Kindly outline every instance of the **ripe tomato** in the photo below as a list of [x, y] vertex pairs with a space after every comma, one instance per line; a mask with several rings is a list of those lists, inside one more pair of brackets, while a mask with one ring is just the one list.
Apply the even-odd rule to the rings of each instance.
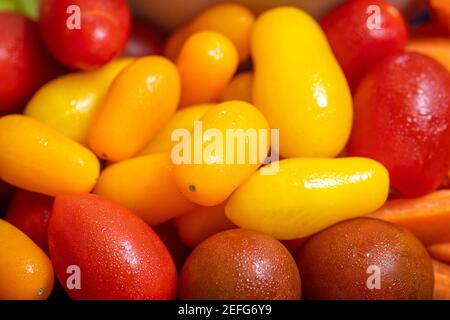
[[75, 69], [86, 70], [94, 68], [104, 64], [120, 54], [126, 43], [130, 31], [131, 19], [129, 6], [127, 0], [41, 0], [39, 27], [44, 41], [51, 52], [59, 61], [68, 67]]
[[48, 219], [49, 219], [53, 204], [53, 197], [48, 196], [23, 190], [18, 190], [12, 199], [8, 210], [5, 216], [5, 220], [12, 224], [23, 232], [44, 251], [48, 254], [47, 231]]
[[148, 225], [130, 211], [116, 204], [97, 195], [87, 194], [79, 195], [57, 196], [49, 223], [48, 236], [50, 253], [56, 274], [66, 291], [72, 299], [172, 299], [176, 297], [177, 281], [177, 272], [170, 254], [160, 239]]
[[354, 88], [370, 67], [384, 58], [391, 54], [400, 52], [406, 45], [408, 33], [405, 22], [400, 11], [392, 5], [380, 0], [352, 0], [346, 2], [334, 10], [323, 19], [321, 23], [336, 57], [342, 67], [351, 87]]
[[379, 161], [388, 169], [392, 187], [405, 196], [419, 196], [436, 189], [447, 174], [450, 164], [450, 73], [440, 64], [431, 58], [417, 53], [404, 53], [391, 56], [372, 68], [361, 82], [355, 94], [354, 103], [355, 114], [352, 134], [347, 148], [348, 156], [366, 156]]
[[41, 41], [36, 23], [25, 17], [19, 14], [10, 12], [0, 12], [0, 85], [0, 116], [11, 113], [19, 112], [31, 97], [41, 86], [61, 72], [61, 69], [48, 53]]

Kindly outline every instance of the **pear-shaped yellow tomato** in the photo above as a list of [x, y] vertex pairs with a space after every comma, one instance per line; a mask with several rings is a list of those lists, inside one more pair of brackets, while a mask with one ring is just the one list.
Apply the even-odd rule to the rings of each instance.
[[259, 110], [250, 104], [240, 101], [231, 101], [219, 104], [209, 109], [200, 122], [195, 122], [193, 131], [181, 130], [175, 137], [179, 143], [172, 150], [172, 160], [175, 164], [175, 177], [180, 190], [187, 198], [196, 203], [205, 206], [212, 206], [220, 204], [228, 198], [230, 194], [264, 162], [270, 146], [270, 129], [266, 120]]
[[235, 76], [229, 84], [225, 90], [222, 96], [221, 101], [225, 101], [236, 100], [244, 101], [252, 103], [253, 87], [253, 72], [244, 72]]
[[211, 31], [202, 31], [194, 34], [186, 40], [178, 57], [176, 63], [181, 78], [182, 90], [180, 105], [183, 107], [195, 104], [217, 102], [220, 98], [228, 84], [232, 78], [238, 66], [238, 55], [236, 49], [231, 41], [226, 37], [219, 33]]
[[54, 275], [52, 265], [50, 260], [47, 256], [34, 242], [18, 229], [4, 220], [0, 219], [0, 300], [45, 300], [50, 294], [53, 288]]
[[99, 173], [99, 161], [91, 151], [70, 139], [61, 133], [31, 118], [21, 115], [10, 115], [0, 118], [0, 178], [16, 187], [53, 196], [61, 194], [82, 193], [90, 192], [94, 186]]
[[280, 129], [280, 153], [283, 158], [298, 157], [334, 157], [343, 149], [349, 137], [352, 121], [352, 97], [344, 75], [330, 48], [326, 38], [317, 22], [302, 10], [290, 7], [280, 7], [268, 11], [260, 16], [255, 23], [252, 35], [252, 51], [255, 67], [255, 74], [253, 92], [253, 104], [263, 112], [272, 128]]
[[80, 143], [85, 145], [87, 141], [88, 128], [111, 83], [118, 74], [129, 64], [134, 60], [131, 58], [121, 58], [111, 62], [104, 66], [96, 70], [88, 72], [69, 74], [56, 79], [43, 86], [33, 97], [28, 104], [25, 110], [25, 114], [42, 122]]
[[142, 155], [165, 152], [170, 153], [172, 148], [176, 143], [172, 141], [171, 137], [173, 132], [178, 129], [186, 129], [190, 131], [193, 129], [194, 121], [200, 120], [210, 107], [214, 106], [214, 104], [201, 104], [203, 105], [198, 105], [187, 107], [177, 111], [173, 116], [151, 141], [141, 150], [140, 154]]
[[188, 24], [183, 26], [171, 35], [167, 42], [165, 49], [165, 55], [173, 60], [176, 59], [184, 43], [189, 36], [196, 32], [203, 31], [215, 31], [221, 33], [231, 40], [238, 51], [240, 61], [242, 62], [248, 58], [250, 49], [250, 39], [252, 27], [255, 19], [253, 13], [243, 5], [232, 3], [222, 3], [211, 6], [202, 12]]
[[180, 79], [175, 65], [167, 59], [159, 56], [147, 56], [139, 59], [127, 66], [119, 75], [112, 84], [91, 125], [88, 136], [88, 144], [100, 158], [112, 161], [119, 161], [127, 159], [138, 153], [165, 124], [170, 118], [177, 108], [180, 96]]
[[177, 188], [173, 173], [173, 166], [168, 153], [162, 154], [154, 154], [135, 158], [116, 163], [107, 167], [102, 173], [94, 190], [95, 193], [120, 204], [128, 208], [134, 212], [150, 225], [156, 225], [187, 212], [195, 208], [194, 204], [183, 197]]
[[286, 159], [279, 162], [279, 171], [273, 175], [263, 175], [257, 172], [235, 191], [229, 200], [225, 209], [227, 217], [239, 227], [264, 232], [284, 241], [308, 236], [340, 221], [370, 213], [380, 207], [386, 200], [389, 189], [389, 178], [387, 170], [379, 163], [373, 160], [365, 158], [347, 158], [331, 159], [309, 158]]

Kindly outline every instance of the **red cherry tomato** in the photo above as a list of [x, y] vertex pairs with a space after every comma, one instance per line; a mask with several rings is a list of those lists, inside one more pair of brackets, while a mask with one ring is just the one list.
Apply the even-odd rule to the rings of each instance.
[[39, 23], [42, 36], [47, 46], [54, 56], [63, 64], [73, 69], [88, 70], [104, 64], [120, 54], [126, 43], [129, 34], [131, 22], [130, 9], [126, 0], [42, 0], [40, 10], [40, 19]]
[[[84, 195], [57, 196], [49, 223], [48, 232], [50, 255], [58, 278], [72, 299], [141, 299], [145, 300], [158, 299], [172, 299], [176, 297], [177, 283], [177, 273], [173, 260], [163, 243], [151, 228], [143, 221], [127, 209], [97, 195], [88, 194]], [[80, 290], [76, 288], [77, 283], [71, 276], [79, 277]]]
[[400, 11], [393, 6], [381, 0], [351, 0], [339, 6], [324, 18], [321, 23], [336, 57], [342, 67], [351, 87], [354, 88], [370, 67], [384, 58], [391, 54], [401, 52], [406, 47], [408, 30]]
[[386, 166], [390, 174], [391, 186], [405, 196], [420, 196], [437, 188], [447, 173], [450, 166], [450, 73], [440, 64], [431, 58], [415, 53], [405, 53], [391, 56], [372, 68], [358, 86], [354, 100], [354, 124], [347, 150], [349, 156], [366, 156], [377, 160]]
[[41, 41], [36, 23], [19, 14], [10, 12], [0, 12], [0, 116], [11, 113], [20, 112], [30, 98], [41, 86], [54, 77], [59, 74], [62, 70], [49, 54]]
[[49, 219], [53, 204], [53, 197], [48, 196], [23, 190], [18, 190], [15, 194], [10, 204], [10, 206], [4, 218], [23, 232], [28, 236], [43, 250], [48, 253], [47, 231], [48, 219]]
[[162, 55], [163, 47], [165, 39], [163, 34], [156, 26], [144, 21], [139, 19], [134, 19], [131, 34], [123, 53], [124, 56], [133, 56], [137, 57], [149, 55]]
[[2, 217], [4, 212], [6, 212], [6, 210], [9, 204], [9, 202], [13, 195], [14, 194], [15, 188], [7, 183], [0, 179], [0, 217]]

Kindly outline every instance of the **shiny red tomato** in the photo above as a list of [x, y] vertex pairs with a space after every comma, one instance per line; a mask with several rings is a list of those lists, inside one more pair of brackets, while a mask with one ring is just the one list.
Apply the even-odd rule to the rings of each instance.
[[23, 232], [28, 236], [42, 249], [48, 254], [47, 230], [48, 220], [49, 219], [53, 204], [53, 197], [48, 196], [23, 190], [18, 190], [12, 199], [8, 210], [4, 218]]
[[390, 56], [371, 69], [359, 85], [354, 98], [354, 124], [347, 150], [349, 156], [366, 156], [377, 160], [386, 166], [390, 174], [391, 186], [405, 196], [419, 196], [436, 189], [446, 175], [450, 165], [450, 74], [446, 68], [431, 58], [417, 53], [404, 53]]
[[[175, 299], [177, 287], [177, 272], [170, 254], [160, 239], [146, 223], [124, 207], [95, 195], [79, 195], [57, 196], [55, 200], [54, 208], [49, 222], [48, 235], [50, 254], [53, 265], [58, 278], [72, 299], [141, 299], [145, 300], [158, 299]], [[78, 277], [80, 287], [77, 289], [77, 280], [70, 276]]]
[[42, 0], [40, 10], [40, 19], [39, 23], [42, 36], [48, 48], [59, 61], [68, 67], [75, 69], [86, 70], [94, 68], [104, 64], [120, 54], [124, 47], [129, 36], [131, 21], [130, 9], [126, 0]]
[[41, 86], [54, 77], [59, 74], [62, 70], [47, 51], [40, 38], [38, 28], [35, 22], [17, 13], [7, 12], [0, 12], [0, 116], [11, 113], [20, 112], [30, 98]]
[[160, 55], [162, 54], [165, 38], [163, 34], [156, 26], [149, 23], [145, 21], [138, 19], [134, 19], [131, 34], [124, 50], [123, 55], [126, 56], [133, 56], [137, 57], [149, 55]]
[[371, 66], [391, 54], [401, 52], [406, 45], [408, 34], [407, 27], [400, 11], [393, 6], [381, 0], [350, 0], [339, 6], [326, 16], [321, 22], [322, 27], [325, 32], [333, 51], [345, 74], [350, 85], [353, 89]]

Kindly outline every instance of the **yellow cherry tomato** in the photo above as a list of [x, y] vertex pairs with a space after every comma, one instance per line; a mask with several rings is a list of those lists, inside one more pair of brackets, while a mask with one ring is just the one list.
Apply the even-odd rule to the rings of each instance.
[[279, 171], [273, 175], [263, 175], [257, 172], [236, 190], [229, 200], [225, 209], [227, 217], [239, 227], [264, 232], [282, 240], [287, 240], [306, 237], [340, 221], [370, 213], [380, 207], [385, 201], [388, 195], [389, 187], [389, 178], [387, 170], [379, 163], [373, 160], [365, 158], [348, 158], [330, 159], [308, 158], [293, 158], [279, 161]]
[[171, 140], [172, 133], [176, 130], [181, 128], [182, 129], [192, 130], [194, 125], [194, 121], [200, 120], [203, 116], [214, 104], [203, 104], [201, 105], [197, 105], [184, 108], [176, 112], [173, 116], [167, 123], [164, 128], [160, 130], [156, 136], [141, 150], [140, 154], [143, 155], [157, 153], [161, 153], [165, 152], [170, 153], [172, 148], [176, 143]]
[[221, 101], [239, 100], [247, 102], [252, 103], [253, 85], [253, 72], [244, 72], [235, 76], [229, 84], [225, 90], [222, 96]]
[[172, 116], [178, 105], [180, 94], [180, 81], [178, 73], [173, 63], [165, 58], [157, 56], [149, 56], [137, 60], [124, 69], [114, 81], [95, 117], [89, 131], [88, 142], [92, 150], [102, 159], [113, 161], [120, 161], [131, 157], [141, 150]]
[[55, 130], [50, 128], [34, 119], [21, 115], [9, 115], [0, 119], [0, 178], [16, 187], [53, 196], [64, 194], [90, 192], [94, 186], [99, 173], [99, 161], [91, 151]]
[[187, 38], [194, 33], [201, 31], [215, 31], [221, 33], [229, 39], [233, 43], [237, 50], [239, 55], [239, 61], [243, 61], [248, 58], [250, 49], [250, 39], [252, 27], [254, 23], [255, 18], [252, 12], [243, 5], [232, 3], [222, 3], [211, 6], [202, 12], [188, 24], [182, 27], [173, 33], [166, 44], [165, 51], [166, 56], [173, 60], [177, 58], [182, 47]]
[[175, 164], [175, 177], [180, 190], [187, 198], [196, 203], [205, 206], [215, 206], [225, 201], [234, 190], [259, 167], [266, 157], [270, 144], [270, 128], [264, 116], [254, 107], [246, 102], [236, 101], [231, 101], [219, 104], [211, 108], [194, 127], [193, 131], [180, 134], [177, 145], [172, 149], [172, 160]]
[[219, 100], [225, 89], [232, 78], [238, 66], [238, 57], [237, 52], [233, 44], [226, 37], [219, 33], [210, 31], [203, 31], [194, 34], [187, 39], [176, 62], [180, 74], [182, 86], [181, 102], [181, 106], [186, 106], [195, 104], [215, 102]]
[[178, 235], [182, 242], [189, 247], [194, 248], [201, 242], [211, 236], [222, 231], [237, 228], [225, 215], [225, 202], [217, 206], [209, 207], [199, 207], [188, 213], [178, 217], [174, 220]]
[[114, 201], [128, 208], [138, 215], [150, 225], [157, 225], [189, 211], [196, 206], [182, 196], [176, 186], [173, 171], [173, 167], [168, 153], [143, 156], [116, 163], [107, 167], [102, 173], [94, 190], [95, 193]]
[[131, 58], [121, 58], [111, 62], [104, 66], [96, 70], [88, 72], [69, 74], [56, 79], [43, 86], [33, 97], [28, 104], [25, 110], [25, 114], [40, 121], [82, 144], [86, 145], [89, 126], [112, 81], [125, 67], [134, 60]]
[[252, 52], [255, 68], [255, 74], [253, 92], [253, 103], [264, 113], [272, 128], [280, 128], [280, 155], [285, 158], [306, 156], [311, 157], [335, 157], [344, 147], [350, 134], [352, 122], [352, 97], [344, 75], [330, 48], [326, 38], [317, 22], [302, 10], [290, 7], [280, 7], [268, 11], [260, 16], [255, 23], [252, 35]]
[[54, 275], [52, 265], [50, 260], [47, 256], [34, 242], [18, 229], [4, 220], [0, 219], [0, 300], [43, 300], [47, 299], [53, 289]]

